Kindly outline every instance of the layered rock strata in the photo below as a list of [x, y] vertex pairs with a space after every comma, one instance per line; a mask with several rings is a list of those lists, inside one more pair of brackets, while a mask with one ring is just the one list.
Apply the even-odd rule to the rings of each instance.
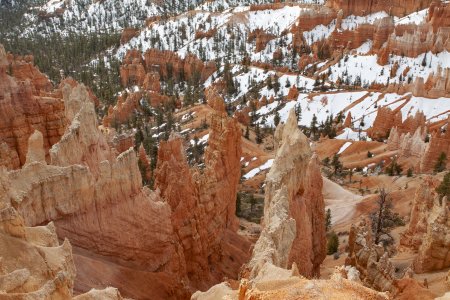
[[64, 103], [61, 98], [61, 94], [48, 93], [51, 87], [51, 84], [47, 77], [38, 71], [32, 64], [32, 58], [10, 57], [9, 61], [3, 46], [0, 45], [0, 105], [2, 109], [0, 111], [0, 149], [2, 165], [6, 166], [10, 169], [17, 169], [26, 162], [27, 142], [29, 137], [35, 130], [39, 130], [43, 135], [43, 141], [48, 160], [48, 152], [51, 146], [59, 141], [64, 132], [67, 123], [64, 114]]
[[[121, 300], [121, 296], [117, 289], [109, 288], [102, 290], [93, 290], [88, 293], [73, 297], [73, 289], [76, 272], [72, 254], [72, 248], [67, 238], [60, 246], [55, 229], [55, 225], [51, 222], [46, 225], [30, 227], [26, 226], [23, 218], [14, 207], [16, 201], [7, 170], [3, 165], [0, 169], [0, 298], [13, 300], [38, 299], [75, 299], [82, 300], [98, 299]], [[37, 162], [30, 160], [30, 164], [40, 164], [46, 160], [43, 151], [40, 156], [36, 153]], [[42, 135], [34, 134], [33, 139], [42, 142]]]
[[328, 299], [340, 299], [349, 297], [353, 299], [389, 299], [388, 295], [364, 287], [360, 284], [358, 271], [353, 268], [338, 268], [330, 280], [308, 280], [301, 275], [311, 276], [319, 274], [319, 267], [325, 256], [324, 200], [321, 193], [322, 181], [317, 157], [311, 153], [307, 139], [298, 128], [295, 113], [292, 109], [285, 125], [279, 125], [275, 133], [276, 155], [273, 165], [266, 178], [266, 195], [264, 213], [263, 231], [254, 248], [252, 258], [241, 273], [242, 277], [238, 288], [236, 283], [224, 282], [213, 287], [206, 292], [196, 292], [191, 299], [200, 300], [223, 299], [315, 299], [318, 294]]
[[294, 263], [298, 266], [300, 274], [309, 277], [318, 276], [320, 265], [326, 255], [326, 248], [324, 221], [324, 202], [322, 194], [322, 179], [318, 159], [315, 155], [312, 155], [308, 140], [298, 128], [295, 112], [291, 111], [286, 124], [280, 124], [275, 133], [276, 158], [266, 178], [264, 217], [263, 229], [259, 238], [254, 247], [253, 254], [248, 266], [251, 271], [251, 277], [256, 277], [265, 264], [271, 264], [278, 267], [286, 268]]
[[382, 245], [378, 245], [374, 244], [370, 224], [368, 220], [362, 220], [358, 226], [352, 224], [349, 235], [349, 245], [348, 256], [346, 259], [346, 265], [354, 266], [358, 270], [361, 275], [361, 279], [365, 285], [380, 291], [388, 291], [396, 293], [397, 289], [395, 284], [396, 280], [395, 273], [395, 269]]
[[[98, 127], [94, 106], [85, 87], [81, 85], [66, 85], [62, 90], [65, 118], [71, 122], [61, 139], [50, 151], [50, 165], [45, 160], [43, 135], [37, 130], [29, 138], [25, 164], [21, 169], [5, 173], [13, 195], [11, 200], [26, 226], [34, 226], [53, 221], [59, 236], [68, 239], [77, 247], [121, 266], [152, 275], [154, 279], [148, 287], [147, 293], [156, 288], [160, 298], [186, 298], [194, 288], [205, 289], [226, 277], [235, 277], [240, 267], [248, 257], [249, 242], [236, 234], [238, 221], [235, 216], [237, 187], [241, 173], [240, 162], [241, 150], [240, 145], [241, 131], [236, 120], [228, 117], [222, 99], [213, 95], [211, 105], [218, 110], [211, 116], [209, 145], [205, 152], [205, 166], [203, 170], [189, 169], [180, 138], [175, 137], [161, 144], [156, 172], [156, 192], [143, 187], [136, 154], [132, 148], [120, 154], [108, 144], [107, 137]], [[94, 282], [102, 282], [101, 274], [90, 272], [83, 264], [82, 271], [91, 275]], [[147, 158], [140, 153], [141, 161]]]
[[435, 190], [440, 183], [431, 177], [427, 177], [416, 192], [411, 211], [410, 222], [407, 229], [402, 235], [400, 242], [402, 245], [410, 248], [417, 252], [417, 256], [414, 261], [413, 268], [416, 273], [421, 273], [445, 269], [450, 266], [450, 218], [448, 202], [446, 198], [440, 199]]

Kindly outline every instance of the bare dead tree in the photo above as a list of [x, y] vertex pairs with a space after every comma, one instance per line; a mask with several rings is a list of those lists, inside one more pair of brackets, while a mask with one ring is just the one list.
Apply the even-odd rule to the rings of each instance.
[[377, 221], [375, 229], [375, 244], [379, 244], [379, 239], [383, 231], [382, 225], [383, 223], [383, 212], [385, 208], [386, 204], [388, 200], [388, 194], [385, 189], [386, 188], [380, 188], [379, 191], [379, 198], [377, 202], [378, 206], [378, 212]]
[[374, 240], [375, 244], [378, 244], [382, 235], [388, 235], [392, 241], [393, 239], [390, 233], [391, 229], [395, 227], [400, 225], [404, 225], [403, 219], [396, 213], [392, 212], [392, 202], [388, 192], [383, 188], [379, 188], [378, 191], [379, 193], [379, 197], [377, 201], [377, 208], [372, 212], [370, 216], [372, 221], [372, 229], [374, 236]]

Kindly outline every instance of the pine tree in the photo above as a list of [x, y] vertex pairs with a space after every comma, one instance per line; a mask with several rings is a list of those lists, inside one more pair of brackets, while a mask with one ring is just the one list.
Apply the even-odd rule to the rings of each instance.
[[442, 152], [441, 152], [435, 165], [434, 170], [436, 172], [441, 172], [445, 170], [446, 169], [447, 159], [446, 153]]
[[443, 180], [440, 185], [436, 188], [436, 191], [439, 195], [441, 200], [443, 197], [447, 197], [447, 201], [450, 201], [450, 172], [449, 172], [444, 176]]
[[239, 217], [241, 213], [241, 193], [237, 193], [236, 200], [236, 216], [238, 216]]
[[275, 113], [274, 120], [274, 124], [276, 128], [279, 124], [280, 122], [280, 116], [277, 110]]
[[249, 139], [249, 126], [246, 126], [245, 134], [244, 136], [248, 141]]
[[421, 64], [424, 68], [427, 64], [427, 53], [425, 53]]
[[341, 171], [343, 166], [339, 159], [339, 154], [335, 154], [333, 157], [331, 164], [334, 170], [334, 175], [337, 175]]
[[331, 226], [331, 219], [332, 221], [331, 214], [331, 210], [329, 207], [326, 211], [326, 231], [328, 232], [330, 230]]
[[330, 255], [331, 255], [337, 252], [339, 247], [339, 239], [336, 233], [333, 231], [328, 235], [327, 244], [327, 254]]
[[317, 131], [317, 122], [318, 124], [317, 118], [315, 114], [313, 114], [313, 116], [310, 126], [310, 130], [312, 138], [315, 139]]
[[372, 223], [372, 231], [374, 235], [374, 243], [378, 244], [382, 235], [387, 235], [392, 241], [393, 239], [390, 234], [390, 232], [395, 226], [404, 225], [404, 221], [398, 214], [392, 211], [392, 202], [389, 196], [389, 193], [383, 188], [379, 188], [379, 198], [377, 202], [377, 207], [370, 215]]
[[275, 73], [274, 78], [273, 86], [275, 94], [278, 94], [280, 87], [279, 78], [277, 74], [276, 75]]
[[301, 121], [301, 117], [302, 111], [300, 103], [299, 105], [298, 103], [295, 107], [295, 111], [297, 118], [297, 122], [299, 123]]
[[261, 144], [263, 140], [261, 132], [259, 125], [260, 124], [256, 124], [255, 128], [256, 142], [257, 144]]

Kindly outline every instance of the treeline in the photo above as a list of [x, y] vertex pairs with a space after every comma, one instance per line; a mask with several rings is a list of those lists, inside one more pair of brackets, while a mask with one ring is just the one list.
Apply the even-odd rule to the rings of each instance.
[[[120, 34], [116, 33], [93, 33], [87, 34], [71, 33], [66, 36], [56, 33], [46, 37], [39, 35], [23, 38], [16, 35], [12, 37], [2, 37], [0, 41], [5, 47], [7, 51], [21, 55], [32, 54], [34, 57], [34, 63], [44, 73], [48, 75], [50, 79], [56, 83], [60, 81], [61, 75], [66, 76], [70, 76], [77, 80], [82, 82], [91, 88], [103, 104], [113, 104], [114, 100], [112, 96], [120, 90], [119, 68], [120, 62], [111, 55], [109, 55], [107, 50], [119, 46]], [[103, 57], [106, 57], [106, 63]]]

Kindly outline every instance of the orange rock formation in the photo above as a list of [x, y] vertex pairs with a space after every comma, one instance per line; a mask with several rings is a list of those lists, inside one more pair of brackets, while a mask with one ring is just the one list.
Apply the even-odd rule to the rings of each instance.
[[439, 183], [431, 177], [427, 177], [416, 192], [411, 213], [410, 222], [407, 229], [403, 234], [400, 243], [405, 246], [417, 251], [418, 254], [413, 264], [413, 268], [416, 273], [420, 273], [444, 269], [450, 266], [450, 213], [446, 198], [440, 199], [435, 190]]
[[360, 1], [352, 0], [332, 0], [327, 2], [327, 6], [331, 7], [337, 10], [342, 9], [344, 13], [344, 16], [353, 15], [363, 16], [380, 11], [386, 11], [395, 16], [403, 16], [422, 9], [428, 7], [432, 0], [423, 1], [411, 0], [395, 0], [391, 1], [385, 0], [364, 0]]
[[[193, 289], [205, 289], [226, 277], [235, 277], [240, 267], [248, 257], [249, 242], [236, 234], [238, 220], [235, 216], [237, 187], [241, 174], [240, 162], [241, 150], [240, 145], [241, 131], [236, 120], [229, 118], [224, 109], [223, 100], [215, 96], [213, 106], [221, 109], [211, 116], [209, 145], [205, 152], [205, 167], [202, 171], [189, 169], [180, 139], [174, 138], [161, 145], [156, 173], [156, 192], [143, 187], [136, 153], [130, 149], [118, 155], [115, 149], [111, 148], [106, 137], [98, 128], [94, 106], [85, 87], [81, 85], [73, 87], [67, 84], [62, 90], [65, 118], [71, 123], [62, 137], [50, 150], [50, 165], [45, 161], [44, 136], [38, 131], [33, 132], [27, 143], [26, 161], [22, 169], [4, 174], [1, 183], [10, 187], [14, 206], [26, 226], [34, 226], [53, 221], [59, 236], [68, 239], [79, 248], [113, 262], [117, 265], [133, 269], [153, 276], [154, 280], [147, 287], [147, 294], [156, 289], [160, 298], [186, 298]], [[91, 281], [106, 284], [101, 273], [92, 273], [86, 265], [81, 265], [81, 271], [89, 274]], [[68, 290], [73, 287], [73, 275]]]
[[295, 263], [301, 275], [310, 277], [318, 275], [320, 265], [326, 255], [326, 249], [324, 218], [324, 202], [322, 194], [322, 179], [317, 156], [312, 155], [307, 139], [298, 128], [295, 112], [291, 110], [286, 124], [280, 124], [275, 133], [275, 144], [277, 153], [273, 164], [266, 178], [264, 217], [264, 226], [260, 236], [254, 247], [252, 258], [247, 266], [251, 271], [251, 278], [258, 276], [264, 266], [269, 265], [285, 268]]
[[[52, 86], [48, 78], [37, 70], [32, 64], [32, 58], [28, 57], [24, 58], [18, 57], [14, 59], [11, 55], [8, 60], [4, 48], [0, 44], [0, 104], [1, 108], [0, 113], [0, 151], [2, 164], [6, 166], [10, 169], [18, 168], [24, 164], [26, 156], [28, 139], [35, 129], [39, 130], [43, 135], [43, 141], [45, 150], [47, 154], [51, 146], [59, 141], [64, 132], [65, 127], [67, 122], [64, 116], [64, 104], [59, 93], [48, 93]], [[11, 71], [12, 76], [7, 72]]]

